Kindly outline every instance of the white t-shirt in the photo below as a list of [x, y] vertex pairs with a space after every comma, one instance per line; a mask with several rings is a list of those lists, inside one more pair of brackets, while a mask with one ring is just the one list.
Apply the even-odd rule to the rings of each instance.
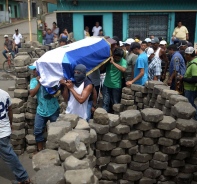
[[9, 94], [3, 90], [0, 89], [0, 138], [3, 138], [9, 136], [11, 134], [11, 130], [10, 123], [8, 115], [8, 108], [11, 104], [11, 102]]
[[101, 29], [103, 28], [100, 26], [98, 27], [94, 26], [92, 30], [93, 34], [93, 36], [98, 36], [99, 32], [100, 28]]
[[16, 34], [16, 32], [13, 36], [13, 40], [15, 41], [15, 44], [18, 44], [22, 41], [19, 39], [22, 39], [22, 36], [19, 32], [17, 36]]

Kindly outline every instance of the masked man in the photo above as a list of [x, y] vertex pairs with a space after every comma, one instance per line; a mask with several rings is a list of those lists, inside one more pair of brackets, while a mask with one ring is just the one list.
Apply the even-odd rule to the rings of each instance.
[[74, 76], [75, 82], [73, 82], [70, 80], [63, 80], [65, 79], [60, 80], [60, 84], [61, 84], [63, 88], [62, 93], [63, 96], [65, 101], [68, 103], [66, 110], [66, 114], [75, 114], [79, 116], [80, 118], [87, 119], [87, 111], [88, 101], [91, 94], [93, 90], [93, 86], [91, 81], [86, 77], [86, 66], [82, 65], [83, 64], [79, 64], [75, 67], [74, 72]]

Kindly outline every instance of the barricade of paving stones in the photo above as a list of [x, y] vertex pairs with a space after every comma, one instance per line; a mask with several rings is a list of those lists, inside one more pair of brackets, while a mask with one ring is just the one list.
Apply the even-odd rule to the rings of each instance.
[[[28, 67], [28, 66], [39, 58], [47, 51], [50, 47], [41, 45], [37, 42], [28, 42], [26, 43], [22, 43], [22, 48], [19, 48], [19, 52], [14, 59], [15, 71], [16, 74], [15, 87], [10, 87], [10, 89], [14, 90], [14, 98], [12, 99], [13, 117], [13, 124], [12, 128], [13, 130], [11, 136], [11, 142], [13, 146], [15, 152], [19, 155], [23, 153], [26, 148], [27, 153], [32, 154], [36, 149], [35, 142], [35, 138], [33, 134], [34, 121], [36, 112], [37, 104], [37, 99], [29, 96], [29, 84], [31, 77], [31, 72]], [[62, 109], [66, 106], [65, 105], [62, 98], [59, 98]], [[56, 47], [56, 43], [51, 46]]]
[[161, 184], [182, 184], [197, 183], [197, 165], [196, 158], [197, 154], [196, 150], [197, 140], [196, 136], [197, 122], [192, 119], [195, 113], [195, 109], [191, 105], [186, 98], [177, 94], [177, 92], [169, 90], [162, 82], [150, 82], [144, 87], [132, 84], [131, 88], [123, 88], [122, 104], [116, 104], [113, 108], [116, 114], [108, 114], [104, 109], [97, 109], [94, 115], [94, 119], [90, 123], [90, 127], [96, 131], [97, 135], [97, 140], [94, 151], [97, 159], [96, 164], [97, 172], [95, 173], [99, 180], [99, 184], [150, 184], [154, 183]]
[[48, 133], [46, 145], [46, 149], [40, 152], [33, 156], [32, 160], [32, 164], [35, 171], [37, 171], [35, 175], [31, 179], [33, 184], [41, 184], [39, 183], [48, 184], [98, 184], [98, 178], [94, 175], [96, 162], [96, 158], [92, 149], [89, 145], [95, 143], [97, 139], [97, 135], [94, 129], [91, 129], [89, 125], [85, 120], [81, 119], [76, 115], [68, 114], [61, 114], [59, 118], [56, 122], [52, 123], [48, 123]]

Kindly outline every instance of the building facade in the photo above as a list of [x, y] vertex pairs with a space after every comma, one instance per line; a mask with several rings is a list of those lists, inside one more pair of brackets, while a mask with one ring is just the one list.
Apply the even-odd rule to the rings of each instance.
[[116, 35], [123, 41], [129, 37], [133, 38], [135, 35], [140, 35], [142, 40], [152, 35], [165, 38], [169, 42], [177, 22], [177, 21], [181, 21], [188, 28], [190, 40], [193, 43], [197, 43], [197, 1], [191, 0], [186, 1], [182, 0], [165, 1], [145, 0], [128, 0], [114, 1], [110, 0], [106, 1], [100, 0], [87, 0], [81, 1], [69, 0], [67, 1], [57, 0], [57, 22], [59, 27], [61, 31], [65, 28], [74, 33], [74, 38], [77, 40], [84, 38], [83, 31], [85, 26], [89, 27], [91, 32], [94, 25], [98, 21], [103, 28], [104, 34], [111, 37]]

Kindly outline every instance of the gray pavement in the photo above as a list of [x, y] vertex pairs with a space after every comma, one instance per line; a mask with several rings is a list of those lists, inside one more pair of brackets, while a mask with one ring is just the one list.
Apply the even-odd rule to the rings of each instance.
[[[14, 75], [10, 75], [2, 71], [2, 64], [5, 59], [4, 58], [2, 54], [1, 54], [3, 50], [3, 46], [4, 40], [3, 35], [6, 34], [12, 35], [13, 34], [15, 29], [18, 28], [20, 33], [25, 37], [26, 37], [27, 42], [29, 39], [29, 33], [28, 20], [27, 22], [23, 22], [19, 24], [15, 24], [5, 28], [0, 28], [0, 76], [0, 89], [2, 89], [6, 91], [10, 94], [11, 97], [13, 97], [13, 91], [8, 91], [8, 87], [16, 85], [14, 80], [15, 76]], [[11, 184], [10, 180], [16, 179], [14, 177], [14, 176], [10, 170], [0, 157], [0, 184]], [[35, 172], [32, 167], [32, 163], [27, 153], [22, 154], [24, 155], [19, 156], [19, 158], [22, 164], [27, 171], [30, 177], [31, 178], [35, 173]], [[33, 40], [37, 40], [37, 34], [36, 36], [37, 30], [36, 19], [31, 20], [32, 28], [32, 36]], [[48, 25], [48, 27], [52, 27], [52, 22], [56, 21], [56, 17], [55, 13], [46, 16], [46, 21]]]

